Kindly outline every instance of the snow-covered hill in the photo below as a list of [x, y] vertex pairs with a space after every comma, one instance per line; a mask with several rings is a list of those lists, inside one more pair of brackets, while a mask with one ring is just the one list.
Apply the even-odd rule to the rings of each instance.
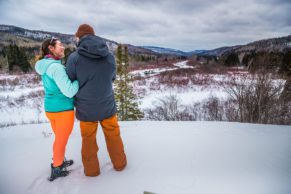
[[120, 122], [121, 132], [123, 138], [128, 159], [128, 166], [123, 172], [114, 171], [109, 159], [101, 128], [98, 129], [99, 158], [101, 167], [101, 175], [97, 177], [84, 177], [81, 159], [81, 139], [79, 129], [79, 123], [76, 123], [67, 147], [66, 156], [75, 160], [75, 164], [71, 167], [72, 171], [68, 177], [58, 179], [53, 182], [46, 181], [50, 171], [51, 156], [53, 137], [49, 124], [20, 125], [0, 129], [0, 153], [1, 157], [0, 174], [0, 194], [7, 194], [112, 194], [142, 194], [147, 191], [159, 194], [189, 194], [193, 193], [210, 194], [287, 194], [291, 193], [290, 183], [291, 179], [291, 126], [264, 125], [218, 122], [158, 122], [140, 121], [138, 122]]
[[[17, 44], [16, 42], [21, 39], [25, 37], [25, 42], [21, 46], [27, 45], [27, 47], [31, 47], [32, 46], [28, 43], [34, 42], [38, 42], [38, 44], [34, 45], [36, 50], [38, 50], [42, 41], [47, 38], [54, 37], [60, 38], [62, 42], [72, 46], [73, 47], [74, 47], [73, 42], [74, 44], [74, 35], [72, 34], [65, 34], [56, 32], [52, 32], [37, 30], [32, 30], [26, 29], [19, 27], [10, 25], [6, 25], [0, 24], [0, 50], [6, 41], [14, 43], [12, 44]], [[131, 54], [147, 54], [156, 55], [158, 54], [148, 49], [146, 49], [142, 47], [132, 45], [128, 45], [128, 52]], [[101, 37], [105, 40], [108, 47], [111, 52], [115, 51], [118, 45], [118, 43], [112, 40], [111, 40]]]

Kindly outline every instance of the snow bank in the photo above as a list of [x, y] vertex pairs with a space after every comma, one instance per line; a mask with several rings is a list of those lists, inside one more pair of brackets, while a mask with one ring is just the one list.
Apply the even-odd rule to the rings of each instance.
[[0, 152], [1, 156], [0, 175], [0, 194], [7, 194], [94, 194], [98, 193], [103, 194], [141, 194], [145, 191], [161, 194], [188, 194], [192, 193], [213, 194], [291, 194], [290, 182], [291, 178], [291, 126], [262, 125], [220, 122], [157, 122], [142, 121], [138, 122], [120, 122], [121, 130], [128, 159], [128, 166], [123, 172], [114, 172], [107, 153], [102, 131], [98, 129], [99, 158], [101, 169], [101, 175], [97, 177], [84, 177], [81, 159], [81, 141], [78, 122], [76, 124], [67, 147], [67, 157], [74, 159], [75, 163], [71, 168], [73, 172], [67, 177], [58, 179], [53, 182], [48, 182], [46, 178], [50, 175], [51, 150], [53, 139], [49, 124], [41, 124], [17, 126], [0, 129]]

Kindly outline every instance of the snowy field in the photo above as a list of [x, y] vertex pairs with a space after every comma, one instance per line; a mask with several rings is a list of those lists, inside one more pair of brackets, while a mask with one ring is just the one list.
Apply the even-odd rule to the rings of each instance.
[[171, 71], [179, 69], [183, 69], [183, 68], [187, 69], [189, 68], [191, 69], [195, 67], [187, 65], [187, 60], [183, 61], [181, 61], [174, 64], [172, 64], [176, 67], [170, 68], [162, 68], [150, 69], [138, 70], [130, 72], [130, 74], [134, 76], [147, 77], [151, 77], [159, 74], [166, 71]]
[[189, 194], [193, 193], [206, 194], [291, 194], [291, 126], [264, 125], [218, 122], [160, 122], [140, 121], [138, 122], [120, 122], [122, 135], [128, 160], [128, 167], [122, 172], [114, 171], [107, 153], [102, 131], [99, 127], [98, 131], [99, 157], [101, 169], [101, 175], [97, 177], [84, 177], [81, 159], [81, 139], [79, 129], [79, 123], [76, 123], [67, 147], [66, 156], [76, 162], [70, 168], [73, 172], [67, 177], [58, 179], [53, 182], [46, 181], [50, 171], [52, 145], [54, 137], [51, 133], [49, 123], [12, 126], [0, 129], [0, 153], [1, 157], [0, 174], [0, 194], [118, 194], [142, 194], [147, 191], [159, 194]]
[[166, 96], [176, 96], [181, 103], [181, 104], [186, 106], [201, 102], [212, 97], [216, 97], [222, 99], [227, 99], [227, 94], [225, 91], [225, 86], [230, 80], [234, 75], [239, 79], [239, 74], [235, 75], [229, 74], [222, 75], [214, 74], [203, 74], [197, 73], [191, 75], [191, 79], [204, 84], [194, 83], [190, 81], [185, 84], [170, 84], [175, 82], [178, 80], [186, 80], [190, 77], [179, 77], [179, 75], [173, 76], [169, 76], [169, 84], [160, 83], [160, 79], [159, 75], [162, 73], [169, 73], [176, 70], [188, 69], [189, 70], [194, 69], [197, 67], [187, 65], [188, 60], [175, 63], [172, 68], [161, 68], [146, 70], [148, 69], [132, 71], [131, 74], [135, 77], [140, 77], [144, 79], [134, 81], [134, 88], [136, 92], [142, 98], [140, 101], [140, 108], [144, 110], [144, 109], [153, 108], [160, 99], [165, 99]]
[[[32, 73], [33, 74], [19, 75], [0, 75], [0, 127], [19, 124], [46, 122], [47, 120], [44, 113], [43, 104], [43, 88], [40, 79], [37, 75]], [[225, 95], [222, 89], [215, 86], [211, 87], [211, 85], [206, 88], [202, 86], [196, 86], [190, 83], [183, 87], [178, 86], [176, 87], [168, 87], [160, 83], [156, 76], [163, 72], [170, 72], [178, 69], [193, 68], [193, 66], [188, 66], [186, 61], [180, 61], [182, 62], [175, 63], [173, 68], [162, 68], [147, 70], [140, 70], [131, 72], [131, 75], [144, 77], [143, 83], [136, 81], [134, 84], [134, 89], [142, 98], [139, 105], [141, 109], [145, 109], [153, 107], [156, 101], [166, 96], [175, 95], [180, 99], [183, 104], [191, 104], [194, 102], [198, 102], [211, 96], [224, 97]], [[217, 75], [210, 78], [211, 79], [219, 80], [224, 79], [221, 75]], [[205, 79], [202, 75], [197, 75], [201, 79]], [[156, 88], [157, 85], [160, 88]]]
[[44, 112], [43, 99], [43, 88], [40, 79], [40, 77], [33, 73], [29, 74], [17, 75], [0, 75], [0, 127], [11, 125], [27, 123], [34, 123], [45, 122], [46, 120]]
[[[181, 104], [181, 105], [191, 107], [194, 103], [198, 103], [202, 104], [211, 97], [216, 97], [222, 100], [226, 99], [228, 95], [225, 90], [232, 78], [239, 80], [245, 75], [246, 71], [240, 70], [240, 74], [234, 74], [230, 73], [222, 74], [208, 74], [196, 72], [196, 66], [191, 66], [187, 65], [187, 61], [181, 61], [174, 64], [170, 67], [152, 69], [138, 70], [130, 72], [134, 77], [138, 77], [141, 79], [136, 79], [133, 84], [134, 92], [140, 96], [139, 107], [144, 111], [155, 107], [158, 103], [160, 99], [164, 99], [168, 96], [176, 96]], [[32, 74], [16, 75], [0, 75], [0, 127], [10, 126], [18, 124], [25, 124], [46, 122], [47, 120], [44, 113], [43, 102], [43, 88], [39, 77], [35, 74], [31, 73]], [[191, 72], [186, 78], [183, 73], [180, 76], [179, 71], [186, 72]], [[278, 80], [279, 82], [283, 80]]]

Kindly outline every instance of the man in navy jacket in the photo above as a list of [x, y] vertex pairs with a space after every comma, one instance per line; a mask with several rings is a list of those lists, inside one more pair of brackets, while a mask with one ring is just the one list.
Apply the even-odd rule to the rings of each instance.
[[116, 68], [114, 56], [110, 53], [106, 44], [103, 39], [95, 35], [93, 28], [87, 24], [81, 24], [75, 34], [78, 40], [77, 50], [70, 55], [67, 62], [67, 74], [71, 80], [78, 80], [80, 88], [75, 97], [74, 102], [76, 109], [76, 116], [80, 123], [82, 139], [82, 159], [84, 167], [84, 172], [86, 176], [98, 176], [100, 173], [99, 161], [97, 156], [98, 148], [96, 140], [98, 121], [101, 125], [105, 136], [108, 151], [115, 170], [120, 171], [124, 169], [127, 163], [126, 157], [122, 140], [120, 135], [120, 131], [116, 114], [116, 106], [112, 84], [115, 78]]

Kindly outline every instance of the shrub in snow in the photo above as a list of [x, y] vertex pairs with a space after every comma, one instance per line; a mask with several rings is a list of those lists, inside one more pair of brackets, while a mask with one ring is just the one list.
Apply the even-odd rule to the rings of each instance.
[[178, 99], [176, 95], [170, 95], [163, 98], [158, 99], [158, 101], [154, 103], [156, 104], [154, 109], [147, 109], [145, 110], [146, 116], [147, 114], [146, 119], [153, 120], [161, 120], [172, 121], [191, 120], [195, 120], [195, 117], [189, 113], [190, 109], [180, 104], [180, 99]]
[[[228, 116], [231, 120], [235, 119], [236, 121], [253, 123], [278, 124], [286, 124], [286, 118], [289, 115], [281, 115], [284, 113], [282, 111], [288, 107], [288, 103], [280, 98], [284, 87], [284, 80], [276, 80], [273, 75], [265, 72], [261, 72], [251, 75], [250, 77], [246, 76], [241, 76], [241, 79], [237, 79], [233, 78], [230, 83], [230, 86], [225, 89], [229, 96], [228, 108], [231, 108], [228, 110], [226, 110]], [[228, 114], [230, 113], [235, 114], [235, 115]], [[290, 110], [290, 104], [289, 107]]]

